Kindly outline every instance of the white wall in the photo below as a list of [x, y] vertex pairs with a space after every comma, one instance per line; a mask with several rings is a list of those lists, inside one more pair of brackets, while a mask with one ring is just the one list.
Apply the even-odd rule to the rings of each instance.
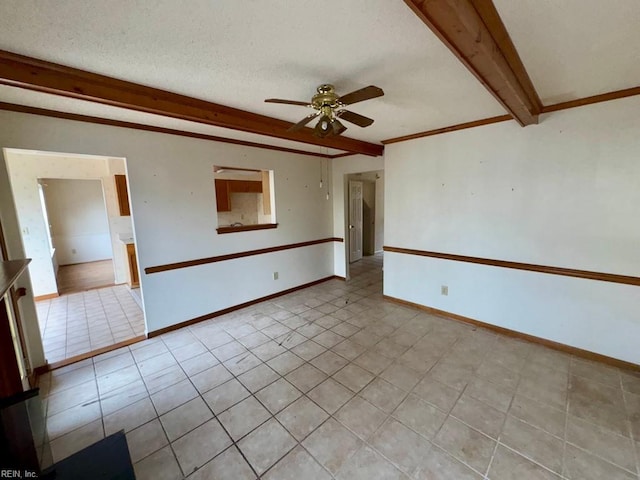
[[[115, 226], [121, 224], [119, 229], [111, 228], [113, 253], [124, 248], [117, 240], [117, 235], [131, 229], [129, 216], [116, 221], [113, 217], [119, 216], [112, 167], [117, 170], [124, 169], [124, 159], [120, 158], [93, 157], [89, 155], [42, 154], [31, 151], [21, 152], [13, 149], [16, 143], [6, 138], [6, 143], [0, 144], [1, 148], [10, 148], [5, 153], [20, 229], [26, 255], [33, 260], [30, 266], [31, 277], [35, 296], [39, 296], [57, 293], [55, 275], [50, 255], [44, 218], [37, 187], [39, 178], [57, 179], [97, 179], [102, 181], [110, 225]], [[124, 254], [120, 257], [114, 256], [116, 283], [124, 283], [127, 278], [127, 265]], [[27, 134], [26, 143], [44, 145], [47, 135], [40, 142], [30, 142]], [[25, 150], [37, 150], [48, 151], [45, 148], [25, 148]], [[0, 139], [8, 130], [0, 133]], [[49, 151], [56, 151], [54, 146]]]
[[[130, 198], [148, 331], [152, 331], [257, 298], [329, 276], [333, 274], [333, 244], [326, 243], [298, 249], [146, 275], [144, 268], [175, 262], [324, 238], [332, 237], [332, 215], [330, 203], [325, 200], [325, 191], [318, 188], [319, 158], [121, 128], [0, 111], [0, 146], [126, 157]], [[275, 200], [279, 226], [274, 229], [219, 235], [215, 230], [217, 219], [212, 168], [217, 165], [274, 170]], [[279, 271], [279, 281], [272, 280], [273, 271]]]
[[335, 275], [345, 277], [347, 269], [347, 254], [348, 242], [346, 236], [346, 226], [345, 210], [347, 206], [348, 199], [347, 176], [352, 173], [367, 172], [382, 170], [384, 166], [384, 161], [383, 157], [373, 157], [362, 155], [351, 156], [338, 158], [332, 160], [331, 169], [331, 182], [333, 218], [333, 236], [339, 238], [345, 238], [345, 243], [336, 243], [334, 246], [334, 267]]
[[59, 265], [65, 265], [111, 259], [112, 255], [111, 240], [101, 180], [45, 179], [41, 183], [44, 189], [47, 210], [51, 227], [52, 242], [56, 250], [56, 254]]
[[[512, 121], [387, 146], [385, 156], [385, 245], [634, 276], [640, 276], [640, 223], [637, 216], [640, 203], [640, 135], [640, 97], [635, 97], [543, 115], [539, 125], [522, 128]], [[591, 351], [640, 364], [640, 291], [638, 287], [398, 254], [385, 253], [385, 294]], [[440, 285], [449, 285], [449, 296], [440, 295]]]
[[[21, 319], [28, 357], [33, 368], [44, 365], [45, 359], [34, 300], [34, 296], [29, 268], [17, 280], [15, 284], [16, 289], [25, 287], [26, 295], [18, 300], [18, 307]], [[21, 259], [26, 257], [20, 233], [18, 219], [10, 185], [9, 177], [5, 162], [0, 160], [0, 223], [4, 232], [7, 249], [7, 260]], [[0, 154], [3, 149], [0, 145]]]

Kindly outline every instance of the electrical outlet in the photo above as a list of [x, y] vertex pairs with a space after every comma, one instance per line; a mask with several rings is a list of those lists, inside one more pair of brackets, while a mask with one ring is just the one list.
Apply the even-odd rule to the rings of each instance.
[[442, 285], [441, 288], [441, 295], [448, 296], [448, 286], [444, 285]]
[[278, 280], [279, 276], [279, 273], [277, 272], [273, 272], [273, 280]]
[[76, 249], [72, 249], [71, 252], [72, 254], [76, 254], [77, 253]]

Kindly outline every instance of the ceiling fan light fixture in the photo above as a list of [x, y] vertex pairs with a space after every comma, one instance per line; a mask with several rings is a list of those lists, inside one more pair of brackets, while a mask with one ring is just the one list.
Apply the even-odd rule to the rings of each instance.
[[348, 129], [336, 118], [331, 122], [332, 130], [334, 135], [339, 135]]
[[338, 116], [343, 120], [361, 127], [370, 126], [374, 121], [369, 118], [347, 110], [341, 110], [345, 106], [382, 96], [384, 92], [378, 87], [371, 85], [349, 93], [343, 96], [336, 94], [334, 86], [330, 84], [322, 84], [317, 88], [317, 92], [312, 98], [310, 103], [281, 99], [266, 99], [265, 102], [304, 106], [312, 108], [316, 111], [290, 127], [287, 131], [292, 132], [300, 130], [312, 120], [320, 115], [320, 119], [314, 128], [314, 135], [322, 138], [332, 135], [338, 136], [347, 129], [337, 118]]
[[330, 117], [326, 115], [320, 116], [320, 118], [314, 129], [314, 135], [319, 136], [317, 137], [323, 138], [329, 135], [333, 131], [332, 126], [332, 121]]

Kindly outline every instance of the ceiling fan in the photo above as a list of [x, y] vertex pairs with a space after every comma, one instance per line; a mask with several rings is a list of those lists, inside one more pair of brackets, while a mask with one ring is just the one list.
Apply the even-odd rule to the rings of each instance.
[[378, 87], [371, 85], [342, 96], [336, 95], [334, 86], [330, 84], [322, 84], [317, 89], [317, 93], [312, 97], [311, 102], [307, 102], [277, 99], [266, 99], [264, 102], [297, 105], [312, 108], [316, 111], [290, 127], [287, 131], [294, 132], [302, 128], [316, 117], [320, 117], [314, 129], [314, 135], [321, 137], [332, 135], [339, 135], [347, 129], [339, 119], [349, 122], [361, 127], [366, 127], [372, 124], [374, 120], [356, 113], [344, 109], [343, 107], [384, 95], [383, 90]]

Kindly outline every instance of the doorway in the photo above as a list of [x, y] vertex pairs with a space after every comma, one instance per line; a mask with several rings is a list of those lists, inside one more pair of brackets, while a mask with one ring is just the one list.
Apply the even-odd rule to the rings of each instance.
[[350, 278], [349, 272], [350, 266], [366, 257], [382, 252], [384, 231], [384, 170], [357, 173], [345, 175], [347, 196], [345, 216], [347, 233], [346, 237], [347, 267], [347, 278]]
[[363, 211], [364, 207], [363, 203], [363, 181], [349, 180], [349, 263], [353, 263], [361, 259], [363, 255]]
[[43, 178], [37, 180], [41, 194], [43, 213], [49, 244], [52, 252], [52, 259], [59, 295], [115, 285], [115, 277], [112, 244], [102, 182], [97, 179], [73, 179]]
[[[126, 162], [124, 158], [13, 149], [3, 149], [8, 172], [25, 254], [32, 259], [29, 270], [44, 353], [49, 364], [56, 367], [145, 338], [146, 327], [143, 307], [133, 292], [128, 250], [135, 245], [132, 218], [128, 203], [128, 190], [118, 190], [117, 179], [126, 175]], [[126, 199], [126, 208], [120, 203]]]

